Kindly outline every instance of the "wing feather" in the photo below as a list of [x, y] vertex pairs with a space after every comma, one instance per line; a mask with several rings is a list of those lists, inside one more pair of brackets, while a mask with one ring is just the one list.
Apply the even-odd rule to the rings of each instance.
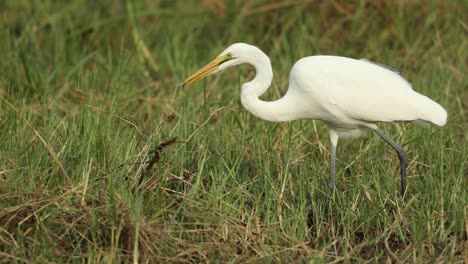
[[408, 86], [412, 88], [412, 84], [408, 82], [405, 78], [402, 77], [399, 71], [394, 68], [390, 66], [374, 62], [369, 60], [365, 58], [361, 58], [360, 61], [366, 62], [373, 65], [383, 68], [392, 72], [393, 73], [408, 85]]
[[[310, 109], [314, 109], [313, 117], [326, 120], [348, 124], [363, 122], [380, 122], [426, 120], [439, 124], [443, 123], [445, 110], [436, 103], [413, 90], [411, 84], [396, 72], [385, 67], [366, 60], [358, 60], [335, 56], [313, 56], [298, 61], [291, 72], [293, 81], [301, 88], [300, 92], [309, 98]], [[437, 117], [434, 117], [434, 112], [438, 112]]]

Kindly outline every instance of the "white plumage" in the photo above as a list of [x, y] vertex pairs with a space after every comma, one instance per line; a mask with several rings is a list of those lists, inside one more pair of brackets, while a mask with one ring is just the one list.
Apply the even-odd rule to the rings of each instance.
[[321, 119], [331, 126], [343, 129], [365, 127], [375, 129], [375, 122], [409, 121], [420, 120], [429, 121], [440, 126], [445, 125], [447, 113], [441, 106], [430, 99], [414, 91], [409, 83], [397, 73], [367, 61], [358, 60], [335, 56], [311, 56], [299, 60], [293, 67], [291, 72], [289, 89], [299, 90], [305, 109], [309, 105], [313, 105], [319, 111], [310, 112], [308, 118]]
[[300, 119], [316, 119], [325, 122], [329, 129], [331, 145], [329, 188], [333, 190], [335, 179], [335, 159], [336, 147], [339, 137], [357, 137], [365, 134], [369, 129], [373, 130], [396, 150], [400, 159], [401, 165], [402, 193], [406, 188], [405, 184], [406, 172], [406, 154], [401, 148], [381, 131], [377, 127], [377, 122], [410, 121], [428, 121], [440, 126], [446, 125], [447, 112], [438, 104], [427, 97], [414, 91], [410, 83], [403, 78], [396, 72], [366, 60], [359, 60], [336, 56], [314, 56], [302, 58], [294, 64], [290, 72], [289, 87], [285, 95], [276, 101], [266, 102], [258, 98], [267, 90], [271, 83], [273, 75], [269, 58], [259, 48], [243, 43], [238, 43], [230, 46], [218, 56], [215, 60], [192, 75], [178, 86], [188, 86], [209, 75], [235, 65], [246, 63], [253, 65], [257, 71], [254, 79], [243, 85], [241, 95], [241, 102], [246, 109], [256, 116], [267, 121], [278, 122], [290, 121]]

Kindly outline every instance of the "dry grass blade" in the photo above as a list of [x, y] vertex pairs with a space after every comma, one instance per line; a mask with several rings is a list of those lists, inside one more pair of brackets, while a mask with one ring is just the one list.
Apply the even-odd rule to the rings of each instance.
[[[136, 24], [133, 7], [131, 1], [127, 1], [127, 8], [129, 16], [129, 21], [132, 26], [132, 32], [133, 40], [139, 52], [140, 57], [139, 55], [141, 61], [143, 62], [145, 61], [149, 64], [151, 68], [154, 73], [159, 73], [159, 67], [158, 65], [153, 58], [153, 56], [149, 49], [141, 37]], [[150, 75], [147, 71], [146, 74], [148, 78]]]
[[40, 142], [41, 142], [57, 165], [68, 180], [70, 179], [62, 163], [53, 149], [50, 145], [31, 124], [28, 120], [24, 118], [22, 114], [5, 98], [0, 93], [0, 98], [14, 111], [19, 114], [21, 118], [29, 128], [33, 130], [34, 134], [39, 138]]
[[297, 4], [297, 1], [291, 1], [287, 0], [285, 1], [281, 1], [281, 2], [265, 4], [261, 6], [257, 7], [253, 7], [246, 9], [245, 8], [241, 11], [241, 15], [244, 16], [249, 16], [256, 15], [260, 13], [263, 13], [270, 12], [282, 9]]

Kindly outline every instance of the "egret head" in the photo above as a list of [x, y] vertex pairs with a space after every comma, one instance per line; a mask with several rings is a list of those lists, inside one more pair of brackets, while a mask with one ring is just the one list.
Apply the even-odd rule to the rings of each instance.
[[191, 75], [184, 81], [179, 84], [178, 87], [186, 87], [191, 85], [205, 77], [223, 70], [229, 67], [244, 63], [255, 53], [251, 51], [259, 49], [255, 47], [244, 43], [237, 43], [233, 44], [226, 49], [218, 56], [211, 62]]

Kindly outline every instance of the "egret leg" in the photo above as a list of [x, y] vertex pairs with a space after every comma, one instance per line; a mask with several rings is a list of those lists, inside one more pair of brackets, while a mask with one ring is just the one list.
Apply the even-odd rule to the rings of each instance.
[[404, 196], [406, 189], [406, 167], [407, 163], [406, 158], [406, 154], [404, 150], [397, 144], [379, 129], [375, 129], [375, 132], [384, 140], [390, 145], [392, 146], [397, 153], [400, 161], [401, 171], [401, 195]]
[[330, 153], [330, 158], [329, 179], [328, 186], [330, 190], [332, 194], [334, 189], [335, 184], [336, 168], [335, 164], [336, 158], [336, 148], [338, 141], [339, 136], [338, 135], [334, 130], [330, 129], [329, 128], [330, 146], [331, 146]]
[[330, 201], [330, 198], [333, 197], [334, 189], [335, 185], [336, 167], [335, 163], [336, 161], [336, 148], [339, 136], [338, 135], [334, 130], [330, 129], [329, 128], [330, 146], [329, 177], [328, 185], [330, 192], [329, 197], [328, 195], [326, 199], [325, 210], [325, 214], [328, 214]]
[[335, 162], [336, 160], [336, 145], [332, 144], [331, 145], [330, 162], [329, 175], [329, 179], [328, 186], [331, 193], [333, 193], [334, 188], [335, 184], [336, 168]]

